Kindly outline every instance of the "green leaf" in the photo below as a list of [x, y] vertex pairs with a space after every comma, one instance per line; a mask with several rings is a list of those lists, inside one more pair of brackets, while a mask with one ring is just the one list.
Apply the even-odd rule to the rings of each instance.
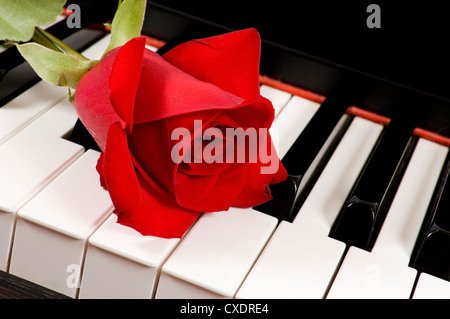
[[145, 14], [146, 0], [125, 0], [121, 2], [112, 22], [111, 29], [111, 41], [104, 54], [104, 55], [115, 48], [123, 45], [134, 37], [140, 36]]
[[81, 60], [88, 60], [87, 58], [61, 40], [44, 30], [36, 26], [35, 32], [31, 40], [32, 41], [42, 45], [50, 49], [69, 55], [73, 56]]
[[55, 21], [57, 16], [63, 12], [63, 7], [66, 1], [67, 0], [0, 0], [0, 40], [5, 40], [23, 42], [30, 40], [34, 32], [35, 26], [41, 26], [49, 24]]
[[25, 43], [27, 44], [17, 45], [18, 50], [29, 63], [39, 76], [46, 81], [59, 86], [67, 86], [71, 88], [76, 88], [83, 75], [93, 68], [98, 61], [87, 60], [61, 53], [45, 47], [36, 43]]

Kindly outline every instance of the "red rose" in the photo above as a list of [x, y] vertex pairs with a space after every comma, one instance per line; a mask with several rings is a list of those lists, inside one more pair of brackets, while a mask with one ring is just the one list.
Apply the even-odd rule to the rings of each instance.
[[[207, 154], [208, 135], [218, 136], [215, 144], [224, 146], [223, 154], [232, 145], [239, 149], [225, 134], [229, 128], [251, 129], [257, 134], [259, 150], [271, 146], [270, 134], [266, 133], [273, 120], [274, 112], [272, 104], [259, 94], [259, 71], [260, 39], [256, 30], [250, 29], [181, 44], [162, 56], [145, 49], [145, 38], [134, 38], [124, 45], [111, 51], [90, 71], [80, 80], [75, 97], [75, 106], [80, 118], [103, 151], [97, 166], [103, 186], [109, 191], [119, 223], [130, 226], [143, 234], [164, 237], [181, 237], [197, 218], [199, 213], [226, 210], [231, 206], [250, 207], [260, 204], [271, 199], [269, 184], [281, 182], [288, 176], [274, 151], [270, 156], [271, 164], [275, 163], [276, 171], [261, 173], [269, 164], [264, 160], [246, 151], [246, 162], [232, 161], [214, 161], [208, 164], [208, 158], [221, 156], [219, 147]], [[187, 140], [173, 135], [178, 130], [191, 133]], [[195, 158], [197, 150], [206, 158]]]

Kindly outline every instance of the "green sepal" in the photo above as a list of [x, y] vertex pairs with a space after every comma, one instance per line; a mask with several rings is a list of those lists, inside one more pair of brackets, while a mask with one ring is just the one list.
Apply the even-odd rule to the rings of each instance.
[[133, 38], [141, 35], [141, 31], [145, 15], [146, 4], [147, 0], [125, 0], [120, 3], [112, 22], [111, 27], [111, 40], [109, 45], [104, 54], [105, 55], [113, 49], [123, 45]]
[[73, 56], [82, 60], [88, 60], [87, 58], [61, 40], [44, 30], [36, 26], [33, 38], [32, 36], [31, 41], [42, 45], [43, 46], [65, 54]]
[[75, 89], [84, 74], [94, 67], [98, 61], [88, 60], [73, 56], [64, 54], [45, 47], [36, 43], [28, 43], [20, 45], [16, 45], [19, 51], [39, 76], [47, 82], [60, 86], [67, 86]]

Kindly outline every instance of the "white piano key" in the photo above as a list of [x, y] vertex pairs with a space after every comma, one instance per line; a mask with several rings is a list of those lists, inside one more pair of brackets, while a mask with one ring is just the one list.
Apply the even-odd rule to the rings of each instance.
[[260, 94], [264, 97], [268, 99], [272, 102], [275, 112], [275, 117], [276, 117], [291, 98], [293, 96], [289, 93], [266, 85], [261, 85], [260, 90]]
[[59, 87], [50, 84], [44, 81], [40, 81], [35, 85], [12, 100], [0, 108], [0, 144], [2, 144], [34, 120], [60, 101], [68, 96], [67, 88]]
[[71, 130], [77, 119], [76, 113], [72, 105], [67, 101], [62, 101], [13, 137], [7, 142], [0, 146], [0, 265], [0, 269], [6, 270], [14, 225], [15, 215], [20, 207], [43, 188], [78, 157], [84, 152], [83, 147], [61, 138]]
[[132, 298], [151, 298], [154, 294], [161, 267], [179, 242], [178, 238], [168, 239], [142, 235], [133, 229], [117, 223], [117, 216], [113, 213], [90, 238], [88, 246], [79, 297], [80, 299], [91, 298], [101, 299]]
[[250, 209], [230, 208], [230, 211], [204, 214], [187, 234], [162, 268], [160, 279], [155, 298], [232, 298], [235, 294], [278, 223], [275, 218]]
[[147, 44], [146, 43], [145, 47], [150, 50], [154, 52], [155, 52], [159, 49], [151, 45]]
[[414, 292], [413, 299], [450, 299], [450, 282], [428, 274], [426, 273], [421, 273]]
[[338, 146], [292, 224], [287, 222], [282, 222], [274, 234], [237, 294], [237, 298], [322, 298], [345, 250], [345, 244], [328, 237], [329, 230], [354, 182], [368, 157], [382, 130], [382, 126], [360, 118], [355, 118]]
[[275, 119], [269, 131], [272, 136], [278, 136], [278, 143], [274, 142], [275, 149], [280, 158], [284, 156], [319, 108], [320, 104], [294, 95]]
[[0, 146], [0, 187], [0, 209], [7, 211], [14, 211], [48, 182], [55, 174], [66, 166], [83, 152], [83, 147], [61, 138], [71, 131], [77, 119], [77, 115], [72, 105], [67, 101], [62, 101], [16, 135], [6, 143]]
[[416, 270], [408, 266], [411, 254], [431, 197], [448, 151], [447, 147], [420, 138], [384, 223], [374, 247], [370, 253], [355, 247], [350, 248], [345, 258], [327, 297], [335, 298], [409, 298], [416, 278]]
[[81, 273], [87, 240], [96, 228], [105, 220], [112, 210], [112, 204], [108, 193], [100, 185], [99, 177], [95, 168], [99, 155], [97, 151], [89, 150], [84, 154], [50, 184], [19, 210], [15, 232], [10, 265], [10, 273], [71, 297], [76, 297], [77, 289], [79, 285], [79, 277]]
[[82, 54], [87, 58], [93, 60], [100, 59], [108, 46], [110, 42], [111, 38], [111, 34], [107, 34], [102, 38], [94, 44], [83, 51]]

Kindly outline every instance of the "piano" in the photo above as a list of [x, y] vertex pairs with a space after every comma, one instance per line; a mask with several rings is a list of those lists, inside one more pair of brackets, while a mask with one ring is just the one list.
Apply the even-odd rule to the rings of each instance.
[[[443, 38], [448, 31], [444, 10], [432, 1], [419, 7], [408, 2], [375, 1], [380, 7], [380, 27], [368, 27], [369, 1], [326, 2], [322, 1], [299, 1], [300, 5], [287, 8], [266, 2], [243, 6], [237, 0], [224, 2], [155, 0], [148, 2], [143, 34], [148, 37], [148, 48], [161, 53], [180, 42], [254, 26], [262, 36], [261, 77], [261, 94], [271, 100], [277, 113], [270, 132], [279, 140], [278, 152], [289, 174], [287, 181], [272, 187], [274, 200], [256, 207], [202, 215], [181, 239], [165, 239], [142, 235], [117, 223], [108, 193], [101, 188], [95, 166], [100, 153], [85, 132], [67, 98], [67, 89], [54, 87], [38, 79], [14, 48], [0, 49], [0, 298], [94, 298], [219, 299], [406, 298], [450, 298], [450, 153], [450, 51]], [[99, 57], [108, 44], [108, 33], [97, 25], [112, 18], [114, 10], [106, 1], [73, 0], [81, 7], [82, 29], [68, 29], [63, 18], [48, 29], [91, 58]]]

